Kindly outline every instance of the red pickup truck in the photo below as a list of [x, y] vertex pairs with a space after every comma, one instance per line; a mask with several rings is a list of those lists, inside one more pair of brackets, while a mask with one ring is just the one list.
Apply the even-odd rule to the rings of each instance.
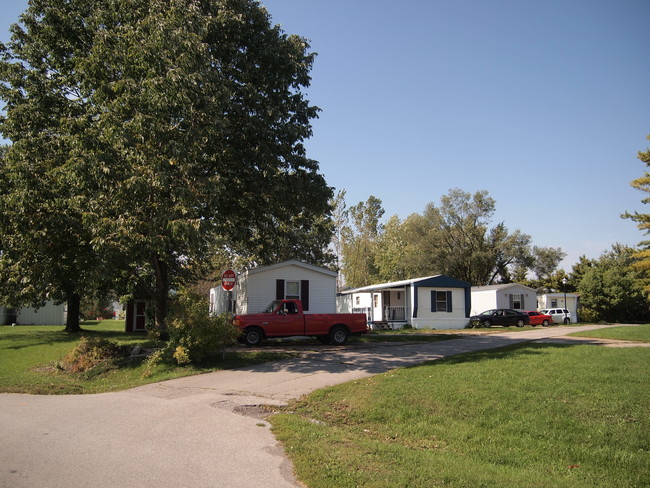
[[360, 313], [338, 314], [304, 314], [300, 300], [274, 300], [263, 313], [236, 315], [233, 319], [233, 324], [243, 330], [241, 340], [249, 346], [255, 346], [260, 344], [264, 338], [298, 336], [315, 336], [321, 343], [339, 345], [345, 344], [349, 336], [362, 334], [368, 331], [366, 314]]

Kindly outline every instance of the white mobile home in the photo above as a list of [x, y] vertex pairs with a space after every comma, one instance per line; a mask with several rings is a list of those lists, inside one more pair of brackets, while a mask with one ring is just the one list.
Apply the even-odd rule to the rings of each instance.
[[579, 295], [574, 293], [547, 293], [537, 295], [538, 307], [539, 309], [543, 309], [566, 308], [570, 313], [572, 322], [575, 323], [579, 321], [578, 310], [580, 304], [579, 299]]
[[503, 284], [471, 287], [471, 315], [477, 315], [487, 310], [501, 308], [520, 310], [524, 311], [537, 310], [538, 307], [536, 290], [521, 284], [515, 283]]
[[57, 304], [49, 300], [44, 306], [37, 309], [32, 307], [28, 307], [17, 309], [10, 309], [0, 305], [0, 325], [10, 325], [14, 323], [17, 325], [66, 325], [67, 313], [65, 304]]
[[470, 284], [444, 275], [433, 276], [379, 284], [347, 290], [339, 294], [337, 301], [337, 312], [349, 312], [365, 313], [372, 328], [379, 329], [383, 328], [398, 329], [407, 326], [415, 328], [457, 329], [464, 328], [468, 323], [471, 304]]
[[236, 283], [232, 292], [227, 292], [221, 287], [217, 287], [210, 290], [210, 309], [212, 313], [221, 313], [229, 311], [240, 314], [262, 312], [272, 300], [290, 298], [301, 300], [305, 313], [334, 313], [336, 309], [336, 284], [337, 272], [295, 260], [290, 260], [272, 265], [255, 268], [237, 274]]

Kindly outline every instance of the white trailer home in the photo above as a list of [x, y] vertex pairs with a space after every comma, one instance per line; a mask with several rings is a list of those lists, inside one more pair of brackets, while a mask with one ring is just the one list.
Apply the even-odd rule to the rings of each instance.
[[538, 307], [536, 290], [521, 284], [515, 283], [503, 284], [471, 287], [471, 315], [477, 315], [487, 310], [501, 308], [512, 309], [526, 311], [537, 310]]
[[444, 275], [432, 276], [394, 282], [384, 283], [346, 290], [340, 293], [337, 299], [337, 311], [341, 313], [351, 312], [366, 313], [372, 329], [397, 329], [409, 326], [414, 328], [461, 329], [468, 325], [471, 305], [470, 284]]
[[57, 304], [50, 301], [40, 308], [27, 307], [18, 309], [11, 309], [0, 305], [0, 325], [10, 325], [14, 323], [17, 325], [66, 325], [67, 313], [65, 304]]
[[264, 310], [272, 300], [288, 298], [301, 300], [305, 313], [334, 313], [336, 309], [336, 286], [337, 272], [295, 260], [290, 260], [276, 264], [250, 269], [237, 274], [236, 283], [232, 292], [225, 291], [221, 286], [210, 289], [210, 309], [212, 313], [232, 312], [237, 314], [256, 313]]

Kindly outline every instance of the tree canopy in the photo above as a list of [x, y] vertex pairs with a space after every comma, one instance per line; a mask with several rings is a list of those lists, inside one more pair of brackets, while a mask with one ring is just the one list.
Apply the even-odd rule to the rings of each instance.
[[[55, 289], [60, 300], [70, 300], [70, 291], [50, 275], [66, 262], [66, 275], [79, 293], [88, 290], [98, 270], [113, 283], [131, 283], [131, 289], [155, 301], [156, 324], [164, 329], [170, 289], [197, 278], [207, 258], [218, 249], [264, 261], [286, 256], [325, 260], [331, 229], [329, 200], [332, 194], [314, 161], [307, 157], [303, 143], [311, 134], [311, 122], [319, 111], [304, 97], [314, 57], [305, 38], [287, 34], [270, 23], [269, 13], [254, 0], [40, 0], [32, 2], [13, 29], [10, 43], [0, 46], [0, 96], [5, 104], [0, 130], [11, 143], [1, 161], [10, 188], [2, 192], [3, 230], [17, 237], [4, 241], [1, 267], [19, 282], [39, 283], [39, 287], [20, 289], [24, 299], [41, 300]], [[17, 258], [29, 251], [34, 258]], [[3, 295], [16, 293], [5, 288]]]
[[[640, 278], [644, 283], [644, 290], [650, 297], [650, 241], [644, 241], [640, 243], [640, 248], [635, 255], [636, 259], [633, 265], [643, 274]], [[628, 218], [636, 222], [639, 229], [646, 235], [650, 233], [650, 214], [637, 212], [631, 213], [627, 212], [622, 215], [623, 218]], [[644, 192], [650, 193], [650, 175], [646, 168], [642, 177], [636, 179], [631, 182], [631, 186]], [[646, 167], [650, 166], [650, 148], [645, 151], [639, 151], [638, 155], [638, 159], [644, 163]], [[641, 200], [644, 205], [650, 203], [650, 196]], [[650, 139], [650, 134], [647, 138]]]
[[635, 249], [616, 243], [611, 250], [603, 253], [598, 259], [592, 260], [589, 266], [580, 265], [579, 281], [577, 281], [577, 291], [580, 295], [582, 317], [586, 320], [616, 322], [647, 320], [650, 316], [650, 309], [648, 299], [643, 290], [642, 272], [635, 268]]
[[492, 224], [496, 203], [486, 190], [471, 194], [456, 188], [441, 197], [439, 206], [430, 202], [421, 214], [415, 213], [402, 220], [397, 216], [390, 217], [384, 225], [381, 221], [384, 211], [378, 198], [371, 196], [365, 203], [361, 202], [350, 209], [351, 223], [345, 224], [342, 231], [342, 267], [347, 285], [354, 287], [380, 282], [392, 281], [439, 274], [444, 274], [477, 286], [510, 281], [514, 272], [545, 274], [553, 272], [565, 254], [558, 248], [547, 248], [532, 246], [530, 236], [518, 230], [510, 232], [503, 222]]

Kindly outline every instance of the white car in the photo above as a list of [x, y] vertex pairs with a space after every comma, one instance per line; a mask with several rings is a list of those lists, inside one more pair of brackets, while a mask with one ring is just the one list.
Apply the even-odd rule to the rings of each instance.
[[550, 315], [553, 319], [553, 323], [562, 323], [564, 324], [571, 323], [571, 313], [567, 309], [561, 308], [553, 308], [549, 309], [543, 309], [539, 312], [543, 314]]

